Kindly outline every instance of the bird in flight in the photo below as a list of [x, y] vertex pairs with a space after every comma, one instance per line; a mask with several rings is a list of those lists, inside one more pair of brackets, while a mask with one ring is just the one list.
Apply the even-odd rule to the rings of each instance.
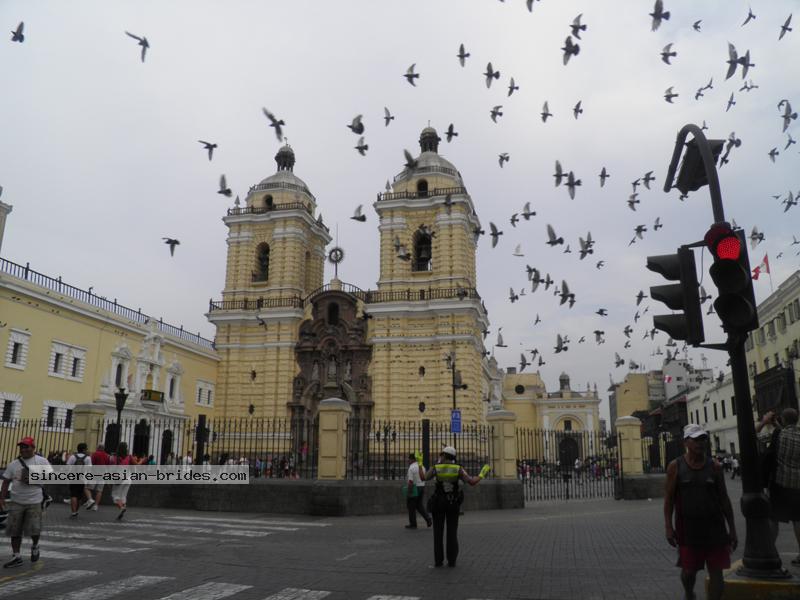
[[559, 244], [563, 245], [564, 241], [563, 237], [557, 237], [553, 227], [549, 224], [547, 224], [547, 231], [548, 239], [547, 244], [552, 246], [559, 245]]
[[629, 198], [627, 202], [628, 206], [631, 210], [635, 212], [637, 210], [636, 209], [635, 205], [641, 202], [638, 199], [638, 193], [634, 193], [629, 196]]
[[451, 123], [445, 132], [446, 140], [449, 144], [450, 143], [453, 137], [457, 137], [459, 135], [454, 129], [454, 124]]
[[791, 32], [793, 28], [789, 27], [792, 19], [792, 14], [789, 15], [789, 16], [781, 27], [781, 30], [779, 36], [779, 40], [781, 40], [787, 32]]
[[357, 146], [354, 147], [360, 155], [365, 156], [368, 149], [369, 145], [365, 143], [363, 135], [358, 140]]
[[363, 134], [365, 128], [362, 122], [363, 115], [360, 114], [354, 117], [350, 125], [346, 125], [354, 134], [359, 135]]
[[608, 312], [607, 309], [603, 308], [600, 308], [594, 313], [597, 314], [600, 316], [608, 316]]
[[642, 181], [646, 189], [650, 189], [650, 182], [654, 181], [655, 177], [652, 175], [654, 171], [649, 171], [643, 176]]
[[490, 234], [492, 238], [492, 248], [496, 247], [499, 239], [499, 236], [503, 234], [503, 232], [498, 230], [494, 223], [490, 221]]
[[363, 205], [359, 204], [356, 209], [354, 213], [350, 218], [353, 220], [361, 222], [365, 222], [366, 220], [366, 215], [362, 214], [362, 211]]
[[232, 193], [231, 189], [227, 186], [226, 177], [224, 174], [221, 174], [219, 182], [219, 190], [216, 192], [227, 197], [231, 197]]
[[670, 58], [677, 56], [677, 52], [671, 50], [673, 43], [670, 43], [665, 46], [661, 52], [661, 57], [663, 62], [671, 66]]
[[702, 20], [698, 20], [693, 23], [693, 29], [698, 32], [702, 31], [701, 30], [701, 26]]
[[265, 116], [269, 119], [271, 128], [272, 126], [275, 130], [275, 134], [278, 141], [283, 141], [283, 136], [282, 127], [286, 123], [282, 120], [277, 119], [274, 114], [267, 110], [266, 108], [262, 107], [262, 110]]
[[498, 117], [503, 115], [503, 112], [499, 109], [502, 109], [502, 105], [495, 105], [490, 112], [490, 116], [493, 122], [497, 123], [497, 119]]
[[510, 97], [513, 93], [514, 91], [519, 90], [519, 86], [515, 85], [515, 81], [513, 77], [511, 77], [510, 80], [508, 88], [508, 96]]
[[581, 39], [580, 34], [581, 31], [586, 31], [587, 27], [585, 24], [581, 24], [582, 13], [575, 17], [570, 27], [573, 35], [576, 39]]
[[786, 131], [792, 120], [797, 120], [797, 112], [793, 112], [791, 105], [789, 101], [783, 98], [778, 104], [778, 109], [784, 108], [784, 112], [781, 116], [783, 120], [783, 125], [782, 132], [786, 132]]
[[600, 179], [600, 186], [603, 187], [607, 178], [610, 177], [605, 166], [603, 166], [601, 171], [599, 175]]
[[662, 20], [669, 20], [670, 16], [670, 11], [663, 11], [663, 0], [656, 0], [654, 6], [653, 12], [648, 15], [652, 17], [651, 27], [651, 31], [656, 31], [660, 27]]
[[769, 152], [768, 154], [770, 158], [770, 159], [774, 164], [775, 160], [775, 157], [780, 154], [776, 147], [773, 147]]
[[466, 58], [470, 56], [470, 53], [466, 52], [465, 48], [463, 43], [461, 43], [459, 48], [459, 52], [457, 56], [459, 58], [459, 62], [462, 67], [464, 67]]
[[406, 72], [403, 76], [407, 79], [408, 83], [416, 87], [416, 86], [413, 80], [419, 78], [419, 74], [414, 72], [416, 63], [414, 63], [408, 68]]
[[492, 66], [491, 62], [489, 62], [486, 68], [486, 72], [484, 73], [486, 85], [487, 89], [491, 87], [492, 81], [494, 79], [499, 79], [500, 73], [499, 71], [495, 71]]
[[198, 140], [198, 142], [204, 145], [204, 150], [205, 148], [208, 152], [208, 158], [211, 162], [214, 149], [216, 149], [218, 145], [215, 143], [211, 143], [206, 141], [200, 140]]
[[576, 179], [574, 175], [573, 171], [569, 171], [567, 178], [567, 182], [566, 185], [568, 188], [569, 195], [572, 200], [575, 196], [575, 188], [582, 185], [581, 179]]
[[141, 62], [144, 63], [145, 61], [146, 50], [150, 47], [147, 38], [143, 36], [141, 37], [135, 35], [126, 31], [125, 30], [126, 35], [138, 41], [138, 45], [142, 47], [141, 54]]
[[638, 307], [641, 303], [643, 299], [647, 297], [643, 292], [641, 289], [636, 296], [636, 304]]
[[499, 154], [499, 165], [502, 169], [504, 162], [508, 162], [510, 159], [510, 157], [508, 153], [503, 153]]
[[680, 95], [678, 93], [674, 93], [673, 90], [674, 86], [670, 86], [664, 93], [664, 99], [669, 103], [673, 103], [673, 98], [677, 97]]
[[171, 256], [174, 256], [175, 247], [180, 244], [179, 240], [165, 237], [161, 239], [163, 239], [165, 244], [169, 245], [170, 253]]
[[582, 101], [579, 100], [573, 108], [573, 114], [575, 119], [577, 120], [580, 114], [584, 112], [582, 108], [581, 107]]
[[564, 176], [563, 170], [559, 160], [555, 160], [555, 169], [556, 171], [554, 175], [555, 181], [555, 186], [558, 187], [561, 183]]
[[15, 30], [11, 31], [12, 35], [11, 42], [17, 42], [21, 43], [25, 41], [24, 30], [24, 22], [20, 22]]
[[654, 231], [656, 231], [664, 226], [661, 224], [660, 219], [660, 217], [657, 217], [653, 226]]
[[731, 94], [727, 102], [726, 111], [727, 112], [728, 112], [730, 108], [736, 104], [736, 103], [734, 99], [734, 92], [731, 92]]
[[580, 48], [579, 44], [573, 43], [571, 36], [568, 36], [565, 41], [565, 46], [561, 48], [564, 52], [563, 57], [563, 64], [566, 66], [568, 63], [571, 56], [576, 56], [579, 54]]
[[522, 213], [521, 214], [526, 221], [530, 219], [531, 216], [535, 216], [537, 212], [531, 210], [530, 206], [530, 202], [526, 202], [523, 207]]
[[387, 107], [384, 107], [384, 115], [385, 125], [387, 128], [391, 121], [395, 119], [396, 118], [392, 115]]
[[756, 19], [756, 15], [752, 12], [752, 7], [749, 7], [748, 15], [747, 16], [745, 20], [742, 24], [742, 28], [744, 26], [752, 20]]
[[545, 101], [542, 108], [541, 117], [543, 122], [546, 122], [548, 117], [554, 116], [550, 113], [547, 100]]

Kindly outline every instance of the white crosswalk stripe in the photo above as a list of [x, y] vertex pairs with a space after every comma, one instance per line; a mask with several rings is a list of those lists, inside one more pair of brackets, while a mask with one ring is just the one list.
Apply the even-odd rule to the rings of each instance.
[[[84, 526], [62, 525], [54, 525], [47, 528], [45, 536], [52, 532], [57, 537], [68, 537], [66, 538], [81, 537], [87, 539], [97, 539], [110, 530], [118, 530], [124, 528], [126, 524], [100, 522], [96, 523], [91, 523]], [[197, 543], [215, 541], [216, 538], [182, 535], [181, 539], [188, 543]], [[163, 533], [155, 531], [148, 531], [147, 535], [151, 537], [174, 539], [175, 533]], [[96, 525], [105, 525], [109, 528], [98, 533]], [[121, 539], [121, 536], [106, 536], [106, 539]], [[67, 530], [66, 534], [60, 530]], [[92, 533], [79, 533], [81, 532], [94, 532]]]
[[211, 582], [183, 590], [164, 597], [158, 600], [221, 600], [253, 586], [218, 582]]
[[[226, 522], [221, 522], [211, 519], [201, 521], [192, 521], [201, 526], [217, 526], [229, 528], [235, 531], [243, 530], [248, 531], [258, 530], [281, 531], [297, 531], [298, 527], [292, 527], [252, 524], [254, 525], [236, 524], [230, 524]], [[157, 519], [137, 518], [134, 522], [138, 523], [165, 524], [176, 527], [195, 527], [191, 524], [180, 521], [176, 522], [169, 518], [155, 520]]]
[[291, 588], [286, 588], [277, 593], [269, 596], [263, 600], [318, 600], [332, 594], [328, 591], [324, 591], [303, 589]]
[[[264, 537], [270, 535], [275, 532], [239, 530], [216, 530], [208, 528], [178, 526], [161, 524], [161, 522], [154, 522], [159, 524], [156, 528], [171, 531], [178, 531], [192, 533], [203, 533], [217, 535], [243, 537]], [[154, 524], [142, 522], [137, 521], [120, 524], [120, 528], [153, 528]], [[107, 523], [93, 523], [94, 525], [107, 526]]]
[[173, 579], [172, 577], [154, 576], [143, 576], [139, 575], [120, 580], [113, 581], [77, 590], [64, 594], [56, 596], [50, 596], [47, 600], [104, 600], [111, 597], [130, 592], [152, 585]]
[[69, 570], [59, 572], [42, 574], [34, 577], [17, 579], [6, 583], [0, 584], [0, 595], [4, 598], [17, 593], [26, 592], [49, 585], [58, 584], [76, 579], [81, 579], [96, 575], [97, 571], [75, 570]]
[[[158, 545], [162, 547], [187, 547], [189, 543], [168, 542], [155, 539], [134, 539], [123, 536], [104, 536], [97, 533], [92, 534], [88, 534], [73, 532], [65, 532], [57, 531], [47, 531], [44, 537], [51, 538], [79, 539], [97, 542], [106, 542], [124, 539], [125, 543], [147, 545]], [[168, 534], [163, 534], [164, 537], [175, 537]]]
[[150, 549], [148, 548], [128, 548], [116, 546], [98, 546], [90, 544], [54, 541], [50, 540], [45, 543], [50, 547], [71, 549], [74, 550], [85, 550], [105, 552], [116, 553], [130, 553]]
[[387, 595], [373, 595], [366, 600], [420, 600], [420, 597], [409, 596]]
[[[256, 518], [252, 519], [228, 518], [213, 518], [214, 522], [235, 523], [240, 523], [248, 525], [278, 525], [300, 527], [328, 527], [332, 524], [324, 522], [311, 522], [284, 520], [265, 520]], [[181, 516], [169, 516], [170, 519], [186, 521], [202, 521], [209, 520], [209, 517]]]
[[[52, 550], [42, 549], [40, 552], [40, 556], [47, 559], [66, 560], [70, 560], [82, 558], [86, 558], [90, 555], [80, 554], [66, 553]], [[45, 541], [41, 543], [46, 545]]]

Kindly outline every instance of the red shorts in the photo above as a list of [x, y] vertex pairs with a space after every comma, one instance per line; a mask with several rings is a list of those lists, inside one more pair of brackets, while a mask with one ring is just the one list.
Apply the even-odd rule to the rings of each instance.
[[730, 545], [722, 545], [720, 546], [679, 546], [679, 554], [678, 565], [687, 571], [697, 571], [701, 570], [705, 567], [709, 570], [721, 570], [730, 568]]

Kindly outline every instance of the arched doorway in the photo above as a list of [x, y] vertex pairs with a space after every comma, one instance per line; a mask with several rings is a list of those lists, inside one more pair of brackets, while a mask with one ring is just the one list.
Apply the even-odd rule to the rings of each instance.
[[145, 419], [141, 419], [134, 427], [133, 447], [132, 454], [139, 456], [143, 456], [147, 457], [149, 450], [150, 427]]
[[168, 429], [163, 431], [161, 438], [161, 446], [159, 464], [167, 464], [167, 458], [172, 451], [173, 441], [174, 436], [171, 430]]
[[579, 448], [578, 443], [574, 437], [570, 436], [564, 436], [559, 443], [559, 458], [562, 469], [567, 470], [573, 467], [575, 461], [579, 456]]

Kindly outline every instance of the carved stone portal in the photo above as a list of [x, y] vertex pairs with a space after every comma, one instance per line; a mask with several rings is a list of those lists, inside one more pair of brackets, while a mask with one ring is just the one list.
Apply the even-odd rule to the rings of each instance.
[[312, 301], [312, 318], [301, 323], [295, 354], [300, 373], [294, 377], [293, 398], [289, 404], [293, 417], [305, 416], [312, 417], [316, 415], [320, 401], [327, 398], [342, 398], [350, 403], [353, 417], [369, 419], [372, 413], [371, 382], [368, 372], [372, 350], [366, 341], [367, 325], [364, 319], [357, 317], [357, 299], [343, 291], [329, 290], [314, 297]]

